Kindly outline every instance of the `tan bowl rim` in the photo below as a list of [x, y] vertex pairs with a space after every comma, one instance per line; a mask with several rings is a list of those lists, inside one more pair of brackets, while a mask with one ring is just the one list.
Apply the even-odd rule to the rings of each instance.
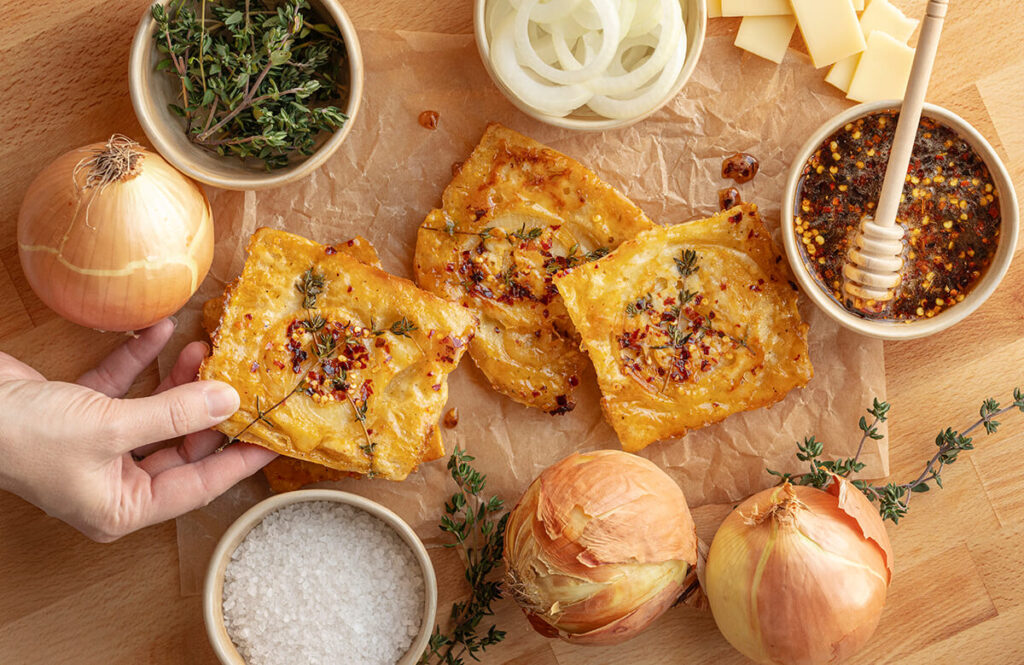
[[[302, 161], [285, 168], [270, 172], [256, 171], [242, 175], [217, 173], [197, 163], [186, 150], [182, 150], [165, 138], [167, 131], [182, 132], [181, 126], [168, 127], [151, 110], [150, 82], [154, 73], [143, 66], [144, 52], [152, 48], [152, 34], [156, 27], [148, 4], [132, 41], [129, 63], [129, 93], [138, 121], [151, 144], [165, 159], [181, 172], [198, 181], [225, 189], [238, 190], [253, 190], [274, 188], [305, 177], [324, 164], [339, 148], [354, 125], [362, 99], [364, 68], [360, 45], [356, 31], [347, 13], [337, 0], [318, 0], [334, 21], [345, 43], [348, 56], [350, 79], [349, 97], [344, 111], [349, 118], [343, 126], [334, 132], [320, 148]], [[165, 4], [171, 0], [159, 0]]]
[[695, 39], [688, 41], [687, 52], [684, 64], [676, 83], [666, 96], [649, 111], [630, 118], [623, 119], [560, 117], [542, 113], [532, 108], [524, 102], [500, 80], [493, 68], [489, 52], [489, 43], [484, 22], [484, 10], [488, 2], [495, 0], [474, 0], [474, 31], [477, 48], [482, 62], [490, 78], [507, 99], [517, 108], [528, 116], [552, 126], [579, 131], [603, 131], [629, 127], [649, 117], [661, 109], [677, 96], [690, 78], [700, 58], [706, 36], [707, 22], [707, 7], [706, 0], [678, 0], [682, 3], [691, 3], [697, 6], [697, 22]]
[[308, 501], [330, 501], [356, 507], [380, 519], [394, 529], [413, 552], [422, 570], [424, 581], [424, 614], [419, 633], [407, 652], [395, 665], [414, 665], [427, 647], [436, 620], [437, 592], [436, 575], [425, 546], [409, 525], [391, 510], [376, 502], [355, 494], [332, 489], [305, 489], [274, 495], [256, 504], [239, 517], [220, 538], [208, 565], [204, 581], [203, 598], [203, 612], [207, 635], [214, 652], [223, 665], [244, 665], [244, 661], [228, 635], [223, 622], [222, 596], [224, 573], [231, 555], [247, 534], [269, 514], [286, 506]]
[[791, 165], [784, 193], [780, 223], [784, 245], [792, 269], [804, 293], [831, 318], [850, 330], [872, 337], [885, 340], [905, 340], [925, 337], [945, 330], [962, 321], [980, 307], [993, 293], [1005, 275], [1013, 259], [1019, 232], [1019, 214], [1016, 194], [1009, 173], [1000, 157], [980, 132], [958, 115], [940, 106], [928, 103], [924, 104], [924, 114], [948, 125], [968, 141], [987, 165], [1000, 193], [1001, 221], [999, 246], [990, 266], [974, 289], [960, 302], [936, 316], [903, 323], [868, 320], [852, 314], [831, 298], [818, 284], [805, 265], [798, 246], [793, 224], [795, 196], [804, 164], [823, 140], [844, 125], [865, 115], [887, 109], [897, 110], [902, 102], [898, 100], [883, 100], [856, 105], [823, 123], [805, 143]]

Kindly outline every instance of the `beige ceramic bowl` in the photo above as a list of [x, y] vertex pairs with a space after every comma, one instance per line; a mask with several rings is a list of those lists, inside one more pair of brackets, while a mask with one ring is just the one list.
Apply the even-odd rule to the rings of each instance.
[[788, 259], [802, 288], [812, 301], [828, 315], [847, 328], [872, 337], [888, 340], [902, 340], [923, 337], [942, 331], [958, 323], [975, 311], [995, 290], [1010, 266], [1016, 247], [1019, 230], [1019, 215], [1017, 199], [1009, 173], [994, 149], [976, 129], [959, 116], [939, 106], [925, 103], [923, 114], [951, 128], [972, 146], [988, 167], [1000, 195], [1001, 223], [999, 246], [989, 268], [965, 299], [934, 317], [905, 322], [892, 322], [868, 320], [851, 313], [834, 300], [817, 282], [805, 265], [794, 229], [795, 198], [803, 167], [811, 155], [826, 138], [849, 122], [878, 111], [899, 108], [899, 102], [889, 100], [858, 105], [826, 122], [805, 143], [791, 167], [782, 204], [781, 228]]
[[499, 90], [521, 111], [531, 117], [551, 125], [574, 130], [591, 131], [603, 131], [630, 126], [648, 117], [660, 109], [678, 94], [690, 77], [699, 59], [705, 38], [707, 22], [707, 9], [706, 0], [679, 0], [682, 5], [687, 39], [687, 52], [682, 69], [674, 86], [650, 111], [626, 119], [610, 119], [599, 116], [587, 109], [578, 110], [565, 117], [554, 116], [537, 111], [524, 102], [500, 80], [493, 67], [490, 55], [490, 30], [485, 24], [485, 9], [493, 0], [475, 0], [474, 20], [476, 43], [485, 68]]
[[408, 524], [391, 511], [380, 504], [350, 493], [325, 489], [312, 489], [289, 492], [273, 496], [255, 505], [234, 522], [221, 538], [211, 558], [205, 579], [203, 609], [208, 638], [222, 665], [246, 665], [224, 627], [222, 599], [225, 571], [234, 551], [250, 531], [269, 514], [287, 505], [310, 501], [330, 501], [349, 505], [361, 509], [392, 527], [413, 552], [421, 567], [424, 583], [424, 610], [420, 631], [407, 652], [395, 665], [415, 665], [426, 648], [434, 626], [437, 601], [437, 587], [434, 569], [424, 546]]
[[164, 72], [155, 70], [155, 65], [162, 56], [154, 47], [153, 36], [156, 27], [148, 7], [136, 31], [131, 49], [129, 72], [129, 91], [136, 115], [147, 137], [157, 151], [178, 170], [199, 181], [226, 189], [244, 190], [272, 188], [305, 177], [323, 164], [340, 146], [354, 125], [362, 94], [363, 80], [363, 63], [357, 34], [347, 14], [337, 0], [310, 0], [312, 9], [339, 30], [347, 48], [350, 83], [350, 92], [343, 111], [349, 119], [323, 142], [313, 154], [284, 168], [267, 171], [259, 163], [247, 164], [232, 156], [222, 157], [191, 143], [185, 135], [182, 120], [168, 109], [167, 105], [177, 100], [178, 94], [173, 77]]

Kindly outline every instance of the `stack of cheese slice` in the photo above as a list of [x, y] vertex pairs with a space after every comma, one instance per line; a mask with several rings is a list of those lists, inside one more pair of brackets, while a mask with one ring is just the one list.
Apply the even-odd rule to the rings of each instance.
[[777, 63], [782, 61], [798, 25], [815, 68], [831, 66], [825, 80], [846, 93], [848, 98], [862, 102], [903, 97], [913, 62], [914, 49], [906, 44], [919, 21], [907, 17], [888, 0], [709, 0], [709, 16], [743, 16], [735, 42], [738, 47]]

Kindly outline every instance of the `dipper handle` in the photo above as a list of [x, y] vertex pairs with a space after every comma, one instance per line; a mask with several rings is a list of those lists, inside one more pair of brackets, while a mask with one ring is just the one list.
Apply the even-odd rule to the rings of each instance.
[[894, 226], [922, 112], [926, 92], [933, 67], [942, 27], [947, 11], [948, 0], [930, 0], [926, 10], [907, 87], [890, 153], [885, 177], [876, 210], [875, 223], [882, 227]]

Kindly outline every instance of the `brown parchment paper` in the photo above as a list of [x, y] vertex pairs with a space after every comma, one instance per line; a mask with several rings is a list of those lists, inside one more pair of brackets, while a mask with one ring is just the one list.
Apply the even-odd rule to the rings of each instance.
[[[824, 83], [805, 56], [790, 52], [782, 66], [742, 54], [726, 37], [709, 37], [697, 69], [681, 94], [662, 111], [632, 128], [598, 134], [557, 129], [527, 118], [504, 99], [488, 78], [470, 35], [367, 31], [360, 34], [366, 64], [364, 101], [352, 132], [340, 151], [310, 178], [266, 193], [210, 191], [218, 233], [214, 265], [200, 292], [179, 315], [178, 332], [160, 360], [165, 374], [182, 345], [200, 337], [200, 306], [242, 270], [246, 240], [259, 225], [281, 228], [327, 243], [362, 235], [374, 242], [386, 270], [410, 278], [416, 230], [451, 178], [451, 164], [466, 158], [489, 121], [497, 121], [568, 154], [588, 166], [638, 204], [658, 223], [669, 224], [709, 215], [717, 209], [717, 190], [730, 185], [720, 175], [722, 158], [739, 150], [758, 157], [761, 171], [752, 182], [739, 186], [743, 199], [758, 203], [768, 224], [776, 230], [786, 172], [799, 147], [817, 126], [849, 104]], [[805, 301], [800, 309], [810, 326], [810, 352], [816, 375], [810, 384], [771, 408], [740, 414], [682, 438], [653, 445], [643, 452], [679, 482], [692, 506], [736, 501], [773, 483], [764, 467], [796, 471], [795, 441], [811, 433], [826, 441], [829, 455], [852, 455], [859, 440], [856, 422], [873, 396], [885, 397], [882, 344], [842, 329]], [[576, 450], [619, 447], [617, 438], [600, 414], [598, 389], [592, 371], [579, 388], [576, 410], [565, 416], [550, 416], [519, 405], [493, 392], [468, 356], [451, 378], [448, 408], [459, 408], [459, 426], [442, 431], [447, 449], [460, 445], [477, 457], [476, 466], [489, 476], [489, 487], [512, 504], [540, 470]], [[216, 541], [234, 518], [269, 492], [261, 475], [257, 474], [206, 507], [177, 519], [182, 593], [199, 593], [205, 567]], [[428, 541], [439, 536], [436, 524], [451, 488], [443, 460], [425, 465], [403, 482], [355, 479], [328, 485], [374, 498], [396, 511]], [[888, 475], [887, 444], [871, 442], [863, 455], [866, 477]], [[441, 114], [436, 131], [418, 126], [418, 113], [430, 109]]]

